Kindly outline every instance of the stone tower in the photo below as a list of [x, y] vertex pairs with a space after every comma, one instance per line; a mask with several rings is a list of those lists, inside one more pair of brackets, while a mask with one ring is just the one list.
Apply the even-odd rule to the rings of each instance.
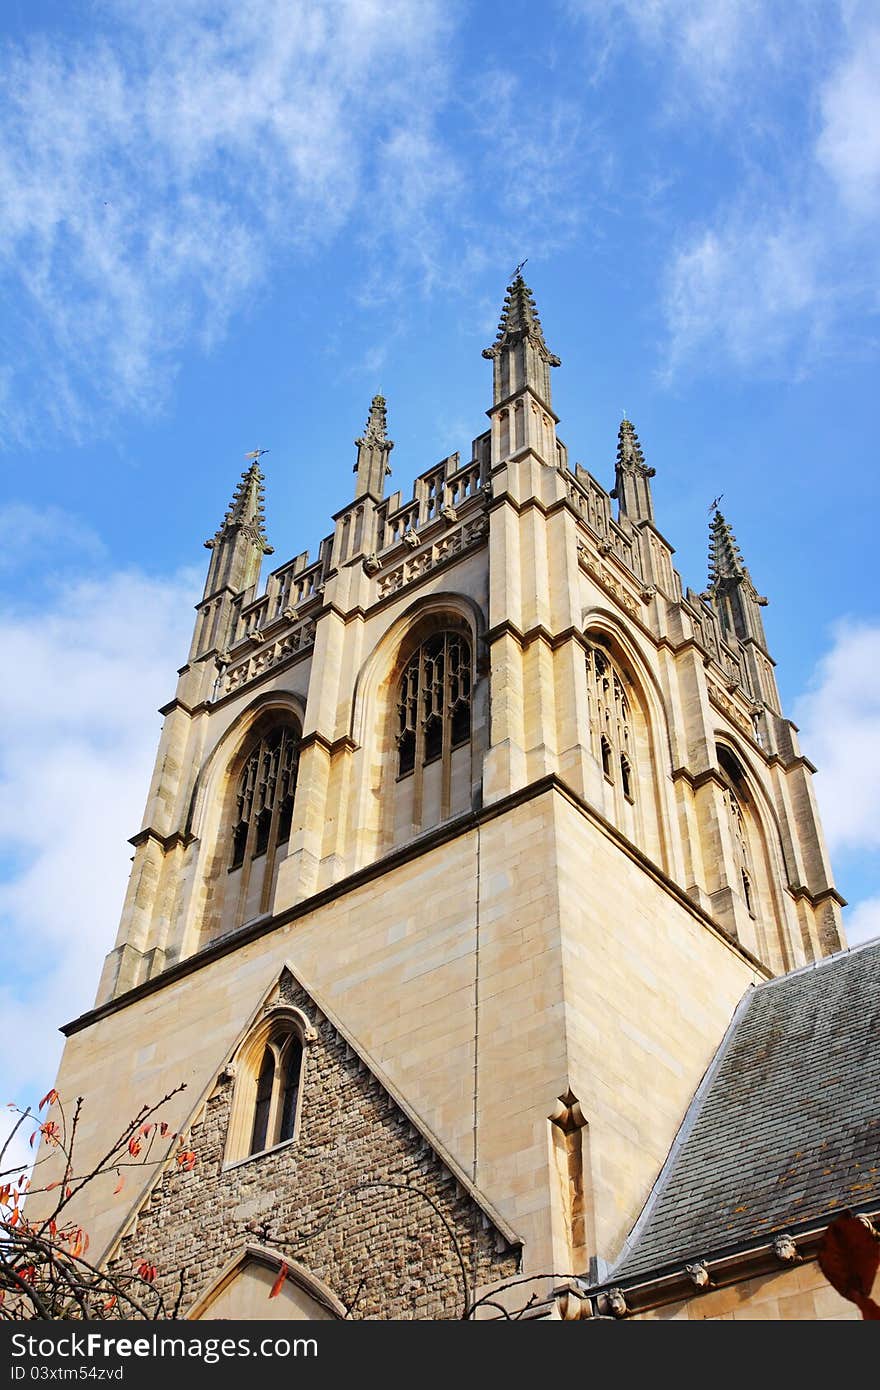
[[[299, 1308], [349, 1308], [351, 1273], [329, 1247], [308, 1247], [294, 1193], [315, 1192], [344, 1160], [349, 1191], [367, 1192], [399, 1164], [444, 1198], [467, 1243], [472, 1293], [513, 1271], [599, 1279], [620, 1253], [739, 1000], [751, 985], [813, 962], [841, 946], [840, 911], [797, 733], [781, 710], [757, 594], [725, 518], [713, 516], [707, 591], [684, 590], [654, 516], [652, 476], [632, 422], [620, 423], [613, 490], [569, 462], [553, 408], [549, 351], [532, 293], [519, 275], [509, 286], [494, 344], [488, 431], [417, 476], [411, 496], [384, 495], [391, 450], [384, 398], [375, 396], [357, 446], [354, 489], [313, 558], [305, 551], [258, 580], [267, 545], [259, 461], [246, 470], [216, 535], [189, 656], [168, 705], [119, 931], [92, 1011], [69, 1025], [58, 1090], [87, 1096], [80, 1144], [97, 1154], [106, 1121], [187, 1082], [172, 1118], [204, 1151], [172, 1224], [150, 1226], [146, 1189], [124, 1205], [97, 1196], [82, 1217], [108, 1260], [151, 1239], [154, 1259], [182, 1259], [198, 1237], [202, 1254], [191, 1279], [193, 1316], [218, 1306], [264, 1317], [258, 1276], [231, 1296], [228, 1273], [282, 1255], [299, 1263]], [[372, 1098], [371, 1124], [346, 1131], [358, 1085]], [[253, 1220], [269, 1210], [288, 1213], [268, 1239], [254, 1245]], [[200, 1202], [221, 1213], [208, 1246], [192, 1223]], [[418, 1316], [455, 1316], [436, 1289]], [[372, 1316], [401, 1316], [399, 1302], [373, 1294]], [[431, 1289], [440, 1245], [413, 1284]]]

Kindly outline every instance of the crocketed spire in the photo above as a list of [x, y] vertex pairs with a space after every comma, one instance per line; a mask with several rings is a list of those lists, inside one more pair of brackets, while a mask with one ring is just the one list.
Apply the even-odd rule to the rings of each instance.
[[646, 465], [638, 436], [631, 421], [624, 415], [619, 427], [617, 454], [615, 470], [615, 485], [610, 495], [618, 500], [620, 518], [626, 517], [632, 522], [653, 521], [653, 504], [649, 481], [654, 476], [656, 470]]
[[386, 399], [380, 394], [376, 394], [372, 399], [363, 435], [354, 441], [358, 450], [357, 460], [352, 469], [357, 475], [355, 498], [370, 494], [377, 502], [384, 496], [384, 478], [392, 472], [387, 459], [394, 445], [387, 435]]
[[547, 408], [551, 408], [550, 368], [561, 365], [559, 358], [548, 349], [532, 292], [518, 273], [507, 289], [495, 342], [483, 351], [482, 356], [493, 361], [493, 404], [497, 405], [519, 391], [529, 389]]

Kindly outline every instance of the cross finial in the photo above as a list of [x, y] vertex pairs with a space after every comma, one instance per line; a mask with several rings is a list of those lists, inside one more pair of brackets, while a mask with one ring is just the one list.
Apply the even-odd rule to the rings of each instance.
[[521, 273], [524, 266], [527, 262], [528, 258], [524, 258], [516, 267], [509, 279], [508, 283], [512, 283]]

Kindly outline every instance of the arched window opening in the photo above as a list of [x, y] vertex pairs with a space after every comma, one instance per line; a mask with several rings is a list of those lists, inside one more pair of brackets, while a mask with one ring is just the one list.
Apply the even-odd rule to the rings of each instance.
[[602, 766], [604, 775], [609, 781], [613, 781], [612, 772], [612, 754], [611, 745], [607, 737], [603, 734], [600, 741]]
[[749, 795], [744, 772], [731, 752], [719, 745], [717, 749], [719, 764], [725, 779], [724, 796], [736, 868], [743, 900], [750, 915], [756, 917], [755, 877], [749, 831]]
[[397, 705], [397, 723], [398, 777], [403, 777], [437, 760], [448, 761], [453, 750], [468, 742], [471, 734], [471, 696], [472, 682], [470, 645], [463, 634], [446, 630], [427, 639], [410, 659], [400, 680]]
[[591, 643], [586, 650], [586, 667], [590, 706], [591, 731], [594, 742], [594, 752], [598, 752], [604, 776], [611, 782], [615, 781], [615, 769], [619, 767], [621, 788], [628, 803], [634, 802], [636, 784], [632, 760], [633, 740], [631, 732], [631, 714], [623, 680], [607, 653]]
[[266, 1044], [257, 1081], [249, 1154], [262, 1152], [294, 1137], [302, 1067], [302, 1043], [297, 1033], [293, 1031], [270, 1039]]
[[628, 759], [625, 753], [621, 753], [620, 758], [621, 783], [624, 796], [628, 801], [632, 802], [634, 798], [631, 767]]
[[292, 726], [284, 726], [270, 731], [252, 748], [239, 775], [236, 791], [235, 812], [236, 818], [232, 833], [230, 869], [240, 868], [247, 858], [256, 858], [289, 839], [298, 761], [298, 738]]

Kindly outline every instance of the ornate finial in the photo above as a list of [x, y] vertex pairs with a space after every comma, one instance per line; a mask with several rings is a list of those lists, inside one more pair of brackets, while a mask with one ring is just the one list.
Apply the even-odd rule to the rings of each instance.
[[383, 444], [387, 442], [387, 422], [386, 401], [384, 395], [376, 394], [372, 399], [363, 436], [354, 441], [357, 446], [373, 444]]
[[718, 511], [720, 501], [723, 499], [724, 495], [723, 493], [717, 496], [710, 504], [707, 510], [710, 513]]
[[520, 266], [509, 284], [506, 292], [495, 343], [483, 351], [483, 358], [495, 358], [503, 348], [523, 339], [529, 340], [539, 351], [545, 362], [553, 366], [560, 366], [560, 359], [548, 351], [532, 292], [519, 274]]
[[517, 265], [513, 273], [509, 278], [508, 283], [509, 284], [521, 277], [521, 273], [524, 266], [527, 262], [528, 258], [525, 258]]
[[357, 460], [352, 469], [358, 476], [356, 487], [356, 497], [369, 494], [378, 499], [384, 494], [384, 478], [392, 472], [387, 459], [394, 445], [387, 437], [387, 417], [385, 397], [378, 393], [373, 396], [363, 434], [354, 441], [358, 451]]
[[714, 511], [710, 532], [709, 565], [709, 589], [713, 589], [721, 581], [727, 579], [742, 579], [744, 575], [743, 561], [739, 548], [729, 525], [717, 507], [717, 502], [721, 500], [720, 495], [713, 503], [710, 511]]
[[709, 591], [714, 594], [724, 581], [735, 581], [741, 583], [750, 599], [760, 607], [767, 606], [768, 599], [757, 592], [748, 570], [743, 561], [741, 553], [730, 526], [717, 508], [720, 497], [712, 504], [715, 509], [710, 531], [709, 564]]
[[646, 467], [643, 453], [638, 436], [632, 423], [624, 413], [619, 429], [617, 456], [617, 466], [619, 470], [640, 472], [645, 477], [654, 477], [656, 470]]
[[264, 479], [258, 460], [267, 450], [256, 450], [244, 456], [253, 460], [248, 468], [242, 473], [220, 527], [214, 537], [204, 543], [207, 547], [213, 549], [226, 534], [235, 529], [240, 531], [266, 554], [273, 554], [273, 547], [268, 544], [265, 532], [264, 497]]

